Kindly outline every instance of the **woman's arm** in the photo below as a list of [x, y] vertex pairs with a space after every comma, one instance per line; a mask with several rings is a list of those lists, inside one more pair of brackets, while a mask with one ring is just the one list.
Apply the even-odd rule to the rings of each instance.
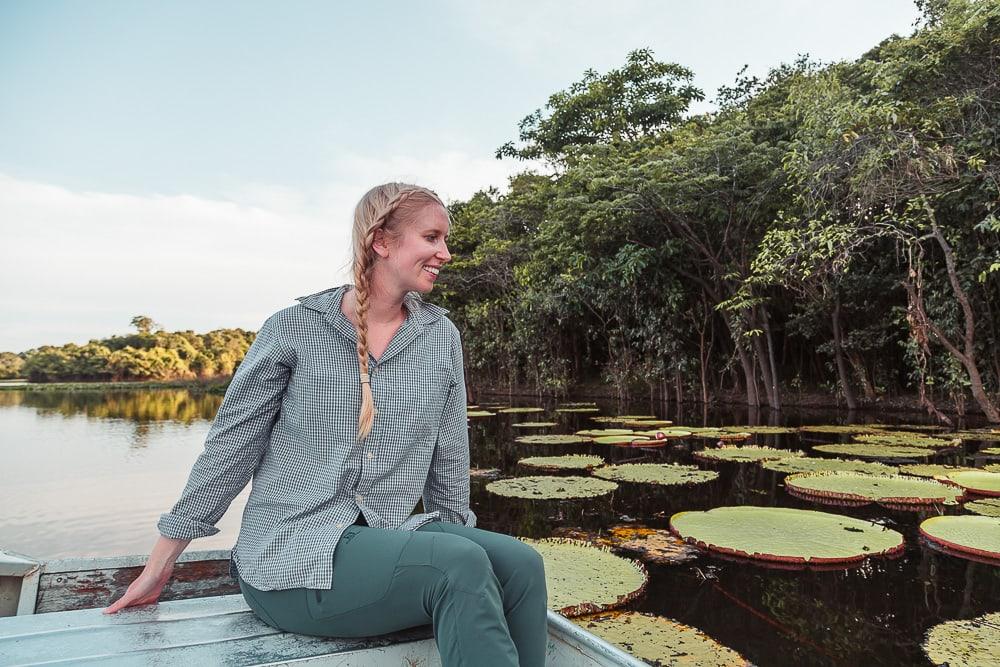
[[142, 573], [131, 583], [124, 595], [104, 610], [104, 614], [113, 614], [124, 608], [156, 602], [170, 577], [176, 560], [191, 540], [177, 540], [160, 536], [154, 546]]

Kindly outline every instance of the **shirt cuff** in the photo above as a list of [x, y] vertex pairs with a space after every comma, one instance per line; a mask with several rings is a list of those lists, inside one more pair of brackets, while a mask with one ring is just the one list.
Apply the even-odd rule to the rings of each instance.
[[157, 524], [158, 531], [165, 537], [173, 539], [193, 539], [215, 535], [221, 531], [215, 526], [174, 514], [162, 514]]

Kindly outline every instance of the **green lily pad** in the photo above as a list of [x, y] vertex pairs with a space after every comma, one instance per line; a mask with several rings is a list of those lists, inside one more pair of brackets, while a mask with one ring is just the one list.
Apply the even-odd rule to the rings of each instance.
[[555, 409], [555, 412], [560, 413], [596, 413], [600, 411], [600, 409], [596, 407], [560, 407]]
[[589, 470], [605, 464], [603, 457], [592, 455], [582, 455], [574, 454], [572, 455], [546, 457], [530, 457], [518, 460], [518, 464], [527, 467], [545, 470], [559, 470], [574, 469]]
[[592, 416], [588, 418], [595, 422], [600, 423], [620, 423], [622, 420], [617, 417], [613, 416]]
[[919, 527], [921, 535], [934, 544], [940, 545], [954, 552], [993, 559], [1000, 559], [1000, 519], [987, 516], [959, 515], [933, 517], [922, 522]]
[[761, 461], [762, 467], [769, 470], [786, 473], [831, 472], [835, 471], [856, 472], [874, 474], [895, 474], [899, 470], [895, 467], [875, 462], [868, 462], [855, 460], [796, 457]]
[[725, 461], [743, 463], [804, 456], [804, 452], [793, 450], [786, 450], [760, 446], [724, 446], [718, 448], [701, 450], [693, 452], [693, 456], [699, 460], [712, 461]]
[[559, 425], [555, 422], [519, 422], [511, 425], [512, 427], [517, 428], [542, 428], [553, 427]]
[[937, 451], [933, 449], [918, 447], [895, 445], [851, 443], [849, 444], [827, 444], [814, 446], [813, 450], [834, 454], [869, 459], [902, 459], [925, 458], [935, 455]]
[[903, 474], [921, 477], [933, 478], [938, 477], [945, 476], [953, 472], [966, 471], [974, 471], [977, 469], [961, 466], [948, 465], [940, 464], [909, 464], [900, 466], [899, 470]]
[[645, 431], [636, 431], [635, 434], [657, 439], [659, 435], [659, 439], [673, 439], [689, 437], [693, 434], [689, 431], [677, 429], [664, 429], [653, 429]]
[[853, 437], [856, 442], [868, 444], [894, 445], [931, 448], [936, 449], [960, 445], [961, 441], [956, 439], [951, 441], [915, 433], [891, 433], [886, 432], [875, 434], [863, 434]]
[[726, 434], [726, 432], [717, 427], [703, 427], [681, 426], [674, 426], [678, 429], [690, 432], [695, 437], [713, 439], [717, 439], [721, 436]]
[[853, 502], [877, 502], [898, 505], [956, 504], [964, 494], [962, 490], [954, 486], [927, 479], [900, 476], [873, 475], [849, 472], [830, 472], [826, 473], [810, 473], [791, 475], [784, 480], [786, 488], [808, 498], [823, 498]]
[[569, 499], [598, 497], [610, 493], [618, 488], [617, 483], [590, 477], [568, 476], [526, 476], [495, 481], [486, 486], [487, 491], [501, 496], [534, 499]]
[[544, 408], [538, 407], [510, 407], [499, 409], [498, 412], [502, 414], [518, 414], [535, 413], [544, 412]]
[[796, 428], [780, 426], [725, 426], [720, 429], [726, 432], [747, 433], [763, 435], [793, 434], [799, 432]]
[[494, 413], [484, 410], [473, 410], [471, 411], [467, 411], [467, 417], [473, 418], [477, 418], [488, 417], [494, 416]]
[[636, 612], [614, 612], [579, 619], [575, 621], [579, 626], [626, 651], [635, 657], [655, 665], [678, 666], [742, 667], [750, 664], [742, 655], [716, 641], [697, 629], [668, 618]]
[[933, 664], [951, 667], [995, 667], [1000, 650], [1000, 612], [983, 615], [973, 619], [948, 621], [935, 626], [929, 630], [922, 646], [927, 656]]
[[948, 435], [966, 440], [979, 441], [1000, 442], [1000, 433], [992, 430], [966, 430], [948, 434]]
[[625, 463], [596, 469], [591, 473], [595, 476], [607, 480], [664, 485], [668, 486], [704, 483], [718, 479], [718, 472], [701, 470], [694, 466], [667, 464], [645, 463]]
[[476, 410], [480, 408], [480, 406], [478, 405], [467, 405], [467, 410]]
[[542, 435], [530, 435], [517, 437], [514, 441], [524, 444], [578, 444], [591, 442], [591, 439], [583, 436], [562, 434], [546, 434]]
[[1000, 473], [1000, 464], [988, 464], [984, 465], [982, 469], [988, 472], [995, 472]]
[[672, 425], [674, 423], [669, 420], [644, 419], [642, 420], [623, 420], [622, 424], [629, 427], [650, 429], [667, 427]]
[[1000, 517], [1000, 498], [986, 498], [969, 502], [964, 504], [964, 509], [983, 516]]
[[484, 479], [491, 480], [498, 479], [502, 474], [499, 469], [491, 468], [484, 469], [476, 468], [470, 468], [470, 479]]
[[731, 555], [778, 563], [839, 564], [859, 561], [869, 556], [901, 552], [905, 546], [902, 534], [871, 522], [823, 512], [774, 507], [742, 507], [719, 507], [708, 511], [691, 511], [674, 514], [670, 520], [670, 529], [678, 536], [705, 549]]
[[572, 408], [587, 407], [597, 407], [597, 403], [590, 401], [592, 402], [571, 402], [561, 403], [558, 407]]
[[658, 418], [654, 415], [619, 415], [614, 418], [620, 421], [633, 420], [654, 420]]
[[613, 436], [630, 435], [634, 432], [630, 429], [626, 429], [606, 428], [604, 429], [594, 429], [577, 431], [576, 435], [582, 436], [590, 438], [595, 438], [607, 436]]
[[974, 470], [969, 470], [950, 473], [946, 475], [948, 480], [969, 491], [976, 494], [995, 497], [1000, 496], [1000, 473], [990, 472], [972, 469]]
[[873, 423], [865, 425], [870, 428], [881, 430], [888, 430], [935, 432], [943, 431], [944, 427], [939, 425], [919, 424], [886, 424]]
[[993, 455], [1000, 455], [1000, 447], [989, 447], [987, 448], [980, 449], [978, 453], [982, 454]]
[[656, 440], [643, 436], [634, 434], [630, 435], [604, 436], [594, 438], [593, 441], [598, 444], [619, 445], [634, 445], [646, 443], [654, 444], [658, 444]]
[[878, 428], [873, 426], [857, 424], [849, 425], [809, 425], [798, 427], [800, 432], [808, 433], [831, 434], [853, 434], [874, 433], [878, 432]]
[[572, 540], [553, 538], [537, 540], [520, 538], [540, 553], [544, 563], [546, 585], [548, 594], [548, 607], [567, 617], [573, 617], [606, 610], [624, 605], [641, 596], [648, 582], [648, 574], [644, 565], [640, 562], [617, 556], [607, 549]]

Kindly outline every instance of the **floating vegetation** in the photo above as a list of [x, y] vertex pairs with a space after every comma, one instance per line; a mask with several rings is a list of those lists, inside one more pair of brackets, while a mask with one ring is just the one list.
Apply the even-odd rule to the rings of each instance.
[[612, 416], [593, 416], [589, 418], [594, 422], [601, 423], [619, 423], [622, 421], [620, 418]]
[[762, 446], [725, 446], [713, 449], [704, 449], [692, 453], [695, 458], [705, 461], [724, 461], [742, 463], [757, 462], [775, 459], [805, 456], [804, 452], [795, 450], [785, 450]]
[[945, 547], [953, 553], [977, 556], [1000, 561], [1000, 519], [988, 516], [958, 515], [960, 516], [937, 516], [924, 521], [919, 525], [920, 534], [930, 542]]
[[851, 425], [808, 425], [799, 427], [798, 431], [808, 433], [833, 434], [853, 434], [874, 433], [878, 433], [878, 427], [858, 424]]
[[657, 441], [646, 436], [641, 436], [637, 434], [627, 435], [628, 434], [620, 435], [603, 436], [592, 439], [596, 444], [621, 445], [637, 445], [647, 443], [655, 445], [663, 443], [657, 443]]
[[495, 468], [479, 469], [481, 468], [470, 468], [470, 479], [486, 479], [491, 480], [498, 479], [502, 474], [500, 470]]
[[705, 483], [717, 479], [719, 475], [717, 472], [700, 470], [695, 466], [668, 464], [644, 463], [625, 463], [596, 469], [591, 473], [595, 476], [613, 481], [663, 485], [669, 486]]
[[637, 428], [642, 428], [651, 429], [671, 426], [673, 422], [669, 420], [645, 419], [640, 420], [623, 420], [622, 425]]
[[865, 425], [871, 429], [886, 430], [936, 432], [943, 431], [944, 427], [939, 425], [919, 424], [893, 424], [871, 423]]
[[619, 415], [613, 418], [619, 421], [636, 420], [655, 420], [658, 418], [654, 415]]
[[477, 418], [490, 417], [495, 416], [495, 413], [484, 410], [473, 410], [471, 411], [467, 411], [467, 417], [472, 418]]
[[965, 489], [970, 492], [981, 495], [996, 497], [1000, 496], [1000, 473], [984, 471], [974, 469], [950, 473], [946, 475], [947, 480]]
[[951, 441], [915, 433], [890, 433], [886, 432], [877, 434], [863, 434], [855, 436], [854, 440], [861, 443], [872, 444], [897, 445], [938, 449], [961, 445], [961, 440], [957, 439]]
[[698, 549], [686, 543], [666, 530], [655, 529], [640, 524], [612, 525], [603, 532], [591, 532], [575, 528], [556, 528], [555, 536], [585, 541], [596, 545], [608, 547], [616, 551], [641, 558], [643, 561], [666, 565], [684, 563], [695, 559], [701, 554]]
[[630, 611], [626, 612], [614, 612], [579, 619], [575, 622], [586, 630], [619, 647], [634, 656], [655, 665], [672, 666], [703, 665], [713, 667], [740, 667], [750, 664], [742, 655], [716, 641], [697, 629], [668, 618]]
[[558, 407], [569, 408], [573, 408], [588, 407], [597, 408], [597, 403], [590, 401], [592, 402], [568, 402], [560, 404]]
[[579, 444], [592, 442], [590, 438], [577, 435], [557, 434], [547, 434], [543, 435], [529, 435], [516, 437], [515, 442], [526, 444]]
[[796, 428], [780, 426], [725, 426], [720, 429], [726, 432], [758, 434], [759, 435], [770, 435], [793, 434], [799, 432]]
[[718, 437], [718, 439], [724, 442], [743, 441], [750, 440], [753, 436], [753, 434], [749, 432], [722, 432]]
[[965, 440], [982, 441], [987, 441], [1000, 442], [1000, 433], [992, 430], [966, 430], [948, 434], [948, 435]]
[[716, 508], [708, 511], [691, 511], [674, 514], [670, 520], [670, 529], [676, 535], [707, 550], [758, 560], [786, 563], [819, 564], [839, 564], [855, 562], [870, 556], [897, 553], [905, 549], [903, 534], [871, 522], [823, 512], [785, 508], [740, 506]]
[[814, 446], [813, 450], [834, 454], [869, 459], [912, 459], [926, 458], [936, 454], [937, 450], [927, 448], [897, 445], [851, 443], [847, 444], [827, 444]]
[[921, 477], [933, 478], [947, 475], [954, 472], [965, 471], [975, 471], [978, 469], [961, 466], [938, 464], [909, 464], [900, 466], [899, 471], [903, 474]]
[[1000, 473], [1000, 464], [986, 464], [982, 469], [988, 472], [995, 472]]
[[544, 408], [538, 407], [508, 407], [499, 409], [498, 412], [502, 414], [518, 414], [535, 413], [544, 412]]
[[726, 432], [716, 427], [702, 427], [680, 426], [678, 428], [688, 431], [695, 437], [717, 439], [726, 434]]
[[478, 405], [467, 405], [467, 410], [476, 410], [480, 408], [480, 406]]
[[932, 663], [936, 665], [948, 665], [948, 667], [994, 667], [997, 663], [997, 657], [1000, 653], [1000, 612], [986, 614], [973, 619], [948, 621], [935, 626], [928, 631], [922, 648]]
[[565, 470], [570, 469], [589, 470], [605, 464], [605, 460], [601, 456], [573, 454], [561, 456], [543, 457], [530, 457], [518, 460], [518, 464], [527, 467], [551, 471]]
[[610, 493], [618, 488], [617, 483], [590, 477], [568, 476], [527, 476], [494, 481], [486, 486], [487, 491], [501, 496], [534, 499], [569, 499], [598, 497]]
[[876, 462], [870, 462], [855, 460], [797, 457], [768, 460], [761, 462], [762, 467], [769, 470], [786, 473], [832, 472], [836, 471], [865, 473], [872, 474], [896, 474], [898, 470], [895, 466], [891, 466]]
[[555, 412], [560, 413], [595, 413], [600, 411], [600, 409], [596, 407], [560, 407], [555, 409]]
[[595, 438], [607, 436], [613, 436], [630, 435], [634, 432], [630, 429], [605, 428], [603, 429], [594, 429], [577, 431], [576, 435], [582, 436], [590, 438]]
[[991, 447], [987, 448], [980, 449], [978, 453], [982, 454], [993, 455], [1000, 455], [1000, 447]]
[[675, 439], [693, 436], [691, 431], [676, 429], [654, 429], [646, 431], [637, 431], [635, 435], [642, 435], [657, 439]]
[[513, 423], [511, 426], [515, 428], [544, 428], [553, 427], [559, 425], [555, 422], [521, 422], [517, 423]]
[[643, 563], [615, 555], [608, 549], [573, 540], [553, 538], [539, 540], [520, 538], [539, 552], [543, 558], [548, 599], [548, 607], [567, 617], [572, 617], [603, 611], [624, 605], [641, 596], [648, 582], [648, 574]]
[[986, 498], [965, 503], [963, 507], [967, 510], [979, 515], [993, 517], [1000, 517], [1000, 498]]
[[889, 476], [847, 472], [793, 474], [785, 479], [785, 487], [796, 495], [810, 499], [829, 499], [854, 503], [865, 502], [877, 502], [894, 506], [956, 504], [964, 494], [961, 489], [932, 480], [894, 475]]

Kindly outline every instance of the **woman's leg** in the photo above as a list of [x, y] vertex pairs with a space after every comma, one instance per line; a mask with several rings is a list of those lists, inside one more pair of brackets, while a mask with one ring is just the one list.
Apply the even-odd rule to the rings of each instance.
[[465, 665], [506, 666], [518, 665], [518, 653], [505, 621], [501, 587], [485, 550], [476, 543], [458, 535], [420, 531], [392, 531], [353, 526], [346, 531], [334, 554], [332, 590], [320, 590], [300, 588], [278, 591], [259, 591], [241, 582], [241, 586], [248, 603], [263, 620], [280, 629], [305, 634], [336, 637], [358, 637], [382, 634], [420, 625], [432, 624], [444, 667]]
[[511, 637], [516, 645], [521, 667], [543, 667], [547, 644], [547, 593], [542, 559], [538, 552], [520, 540], [504, 534], [442, 522], [434, 522], [423, 526], [419, 530], [456, 535], [473, 541], [485, 550], [501, 587], [504, 611]]

